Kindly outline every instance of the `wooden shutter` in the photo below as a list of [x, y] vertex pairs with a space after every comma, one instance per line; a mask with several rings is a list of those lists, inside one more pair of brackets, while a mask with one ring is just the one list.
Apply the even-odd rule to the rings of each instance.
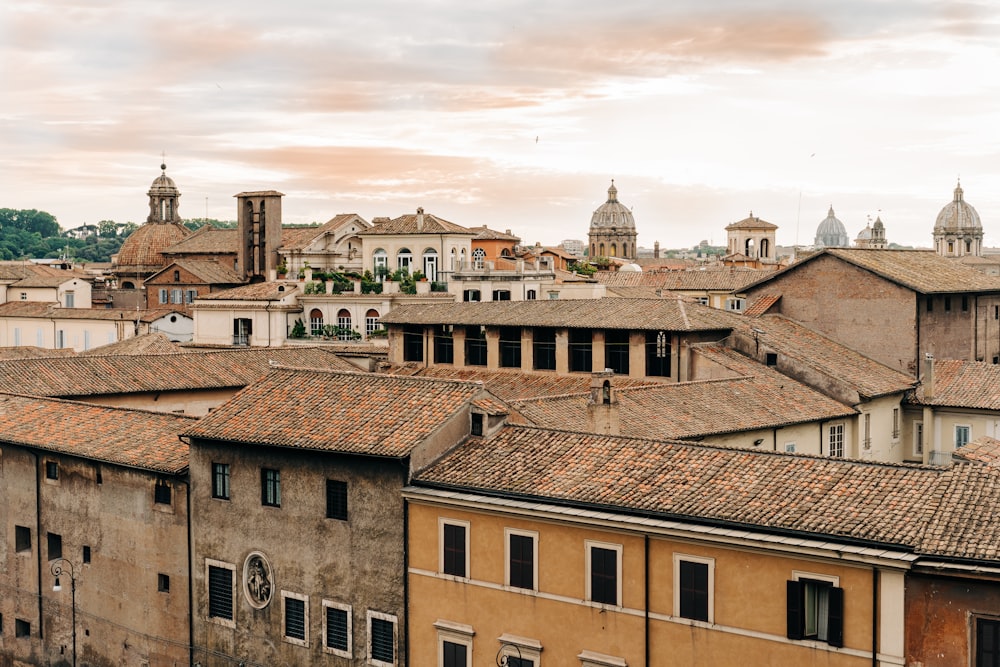
[[804, 599], [801, 582], [792, 580], [786, 581], [786, 592], [787, 604], [786, 608], [787, 620], [787, 628], [786, 633], [788, 638], [798, 640], [803, 638], [803, 627], [804, 623], [803, 614]]
[[828, 622], [828, 633], [827, 643], [832, 646], [837, 647], [843, 647], [843, 623], [844, 593], [843, 588], [831, 587], [829, 591]]

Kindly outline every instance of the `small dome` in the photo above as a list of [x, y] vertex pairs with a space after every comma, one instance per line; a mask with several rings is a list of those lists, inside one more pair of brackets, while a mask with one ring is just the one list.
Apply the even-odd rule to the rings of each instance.
[[641, 266], [635, 263], [629, 263], [624, 265], [619, 268], [619, 272], [637, 272], [641, 274], [642, 270]]
[[982, 231], [982, 226], [979, 215], [974, 207], [964, 201], [964, 192], [959, 183], [955, 188], [952, 202], [943, 207], [937, 217], [934, 230], [941, 232], [958, 231]]
[[827, 217], [818, 225], [814, 244], [818, 247], [847, 247], [850, 243], [850, 239], [843, 223], [835, 216], [834, 211], [831, 204]]
[[872, 236], [872, 228], [869, 223], [865, 228], [860, 231], [856, 239], [856, 240], [860, 241], [864, 241], [871, 240]]
[[149, 195], [160, 194], [170, 194], [179, 195], [179, 192], [173, 179], [169, 177], [165, 174], [166, 165], [161, 163], [161, 175], [154, 179], [150, 187]]
[[161, 269], [167, 264], [161, 251], [188, 237], [192, 233], [180, 223], [170, 223], [166, 224], [143, 224], [126, 238], [117, 255], [117, 259], [114, 271], [121, 275], [133, 274], [142, 275], [150, 274]]
[[608, 200], [594, 211], [590, 225], [591, 230], [611, 228], [635, 230], [635, 222], [632, 212], [617, 200], [617, 192], [613, 180], [608, 192]]

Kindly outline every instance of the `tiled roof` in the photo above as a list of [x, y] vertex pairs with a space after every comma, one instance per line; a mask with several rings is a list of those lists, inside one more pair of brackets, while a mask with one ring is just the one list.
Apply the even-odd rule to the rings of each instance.
[[263, 380], [252, 384], [204, 418], [187, 432], [190, 437], [293, 448], [390, 457], [404, 457], [473, 400], [487, 395], [481, 384], [475, 383], [353, 373], [328, 372], [275, 367]]
[[278, 301], [285, 298], [298, 289], [297, 284], [293, 281], [272, 281], [249, 284], [205, 295], [199, 295], [198, 300], [227, 300], [250, 301]]
[[203, 226], [184, 239], [173, 244], [161, 251], [163, 255], [184, 254], [234, 254], [238, 252], [238, 230], [234, 228], [217, 228], [210, 224]]
[[731, 292], [740, 290], [746, 285], [757, 280], [763, 275], [759, 270], [726, 267], [717, 269], [659, 272], [618, 272], [598, 271], [595, 275], [598, 281], [610, 287], [654, 287], [666, 290], [715, 290]]
[[[785, 376], [770, 371], [764, 367], [755, 376], [677, 383], [663, 383], [616, 389], [621, 432], [636, 437], [663, 439], [677, 439], [778, 428], [796, 424], [855, 416], [856, 411]], [[512, 406], [535, 425], [564, 430], [587, 430], [589, 393], [574, 394], [512, 401]]]
[[[398, 367], [391, 369], [392, 373], [412, 375], [429, 378], [444, 378], [481, 383], [493, 394], [505, 401], [559, 395], [584, 393], [589, 391], [591, 376], [587, 374], [577, 374], [568, 376], [543, 373], [527, 374], [512, 370], [504, 370], [490, 371], [439, 365], [431, 366]], [[615, 377], [614, 382], [616, 387], [628, 387], [643, 386], [652, 383], [625, 377]]]
[[339, 213], [322, 225], [311, 227], [285, 227], [282, 231], [282, 242], [281, 246], [283, 250], [301, 250], [305, 248], [321, 235], [334, 232], [347, 222], [356, 220], [360, 228], [358, 232], [371, 226], [364, 219], [354, 213]]
[[403, 215], [391, 220], [377, 222], [370, 228], [358, 233], [362, 236], [424, 234], [438, 234], [442, 233], [476, 235], [474, 231], [438, 217], [432, 214], [420, 213]]
[[739, 221], [730, 224], [726, 226], [725, 230], [746, 229], [777, 229], [779, 226], [754, 216], [753, 216], [751, 212], [750, 216]]
[[469, 231], [477, 233], [473, 240], [498, 240], [509, 241], [513, 243], [519, 243], [521, 238], [508, 232], [506, 233], [490, 229], [486, 225], [475, 227], [470, 227]]
[[781, 295], [768, 294], [759, 296], [755, 301], [745, 308], [743, 313], [745, 317], [750, 318], [757, 317], [764, 314], [775, 304], [781, 299]]
[[84, 308], [62, 308], [56, 303], [21, 301], [15, 301], [0, 304], [0, 317], [40, 318], [45, 319], [74, 320], [119, 320], [134, 321], [137, 317], [142, 322], [151, 322], [172, 313], [180, 313], [180, 311], [171, 308], [139, 311], [128, 309]]
[[164, 333], [155, 332], [131, 337], [118, 342], [98, 347], [79, 353], [82, 356], [126, 355], [175, 354], [183, 352], [183, 348], [170, 341]]
[[151, 223], [147, 222], [131, 233], [123, 243], [117, 255], [114, 270], [120, 275], [126, 275], [130, 273], [146, 273], [156, 271], [163, 267], [167, 262], [162, 254], [163, 250], [171, 247], [192, 234], [182, 223]]
[[89, 283], [91, 278], [84, 274], [80, 274], [67, 271], [59, 271], [54, 275], [42, 275], [38, 274], [30, 275], [12, 284], [10, 288], [36, 288], [57, 287], [72, 280], [78, 280]]
[[382, 318], [382, 323], [401, 324], [434, 324], [625, 329], [638, 330], [699, 331], [721, 331], [733, 329], [741, 320], [741, 316], [678, 299], [640, 299], [607, 297], [598, 299], [552, 300], [469, 303], [455, 303], [435, 305], [406, 306], [394, 309]]
[[996, 466], [1000, 466], [1000, 440], [987, 436], [983, 436], [955, 450], [953, 457], [958, 460], [966, 461], [972, 463], [979, 463]]
[[71, 348], [51, 349], [32, 346], [18, 346], [16, 347], [4, 347], [0, 348], [0, 360], [17, 359], [27, 359], [43, 357], [58, 357], [75, 356], [77, 353]]
[[0, 261], [0, 281], [18, 281], [33, 277], [55, 276], [68, 275], [72, 277], [81, 277], [71, 272], [61, 269], [31, 262], [15, 261]]
[[929, 399], [925, 398], [927, 380], [912, 393], [911, 402], [922, 405], [969, 408], [1000, 411], [1000, 365], [980, 362], [941, 359], [934, 361], [933, 398]]
[[243, 278], [233, 270], [230, 262], [199, 259], [179, 259], [171, 261], [163, 270], [146, 280], [147, 284], [152, 284], [155, 276], [168, 273], [175, 268], [180, 268], [192, 274], [200, 281], [211, 284], [240, 284], [244, 282]]
[[0, 391], [40, 396], [69, 397], [147, 392], [243, 387], [266, 374], [272, 363], [320, 368], [358, 370], [354, 366], [321, 348], [296, 347], [218, 350], [164, 354], [85, 356], [58, 358], [10, 360], [0, 362]]
[[[68, 401], [0, 394], [0, 441], [131, 467], [172, 474], [183, 472], [188, 467], [188, 446], [178, 439], [179, 434], [195, 421], [191, 418], [178, 415], [108, 407]], [[54, 429], [58, 429], [58, 437], [54, 437]]]
[[870, 398], [903, 392], [913, 387], [915, 381], [908, 375], [888, 367], [807, 328], [779, 315], [767, 315], [744, 322], [739, 330], [747, 336], [757, 338], [761, 344], [814, 370], [851, 386], [863, 397]]
[[827, 248], [758, 281], [753, 286], [764, 284], [821, 257], [832, 256], [922, 294], [973, 292], [1000, 292], [1000, 277], [989, 276], [975, 269], [939, 255], [931, 250], [913, 250], [850, 248]]

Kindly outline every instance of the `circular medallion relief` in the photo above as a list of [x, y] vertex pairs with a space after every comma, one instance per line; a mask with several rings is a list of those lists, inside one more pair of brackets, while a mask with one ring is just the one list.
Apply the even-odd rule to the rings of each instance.
[[263, 554], [255, 551], [250, 553], [245, 560], [243, 571], [243, 589], [247, 600], [251, 606], [257, 609], [261, 609], [267, 606], [271, 600], [273, 592], [273, 576], [271, 567], [269, 562]]

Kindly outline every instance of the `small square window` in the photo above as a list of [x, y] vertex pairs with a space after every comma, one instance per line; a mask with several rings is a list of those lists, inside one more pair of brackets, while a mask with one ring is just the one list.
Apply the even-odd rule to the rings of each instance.
[[82, 547], [82, 563], [87, 564], [91, 563], [91, 547], [86, 545]]
[[47, 544], [48, 560], [54, 560], [62, 557], [62, 540], [61, 535], [49, 532], [47, 535]]
[[46, 461], [45, 466], [46, 474], [46, 478], [50, 480], [59, 480], [59, 473], [58, 462], [54, 461]]
[[30, 528], [23, 526], [15, 526], [15, 543], [17, 552], [30, 552], [32, 547], [31, 540], [31, 535]]
[[154, 489], [154, 503], [159, 504], [170, 505], [172, 498], [171, 488], [168, 482], [163, 479], [158, 479]]
[[15, 637], [21, 638], [22, 637], [30, 637], [31, 633], [31, 625], [29, 621], [21, 619], [15, 619]]
[[777, 353], [768, 352], [766, 355], [766, 366], [772, 367], [777, 365], [778, 357]]
[[326, 479], [326, 495], [327, 507], [326, 514], [327, 518], [342, 520], [346, 521], [348, 517], [348, 508], [347, 483], [342, 481]]
[[158, 573], [157, 578], [157, 588], [158, 592], [162, 592], [167, 593], [170, 591], [170, 578], [168, 574]]

